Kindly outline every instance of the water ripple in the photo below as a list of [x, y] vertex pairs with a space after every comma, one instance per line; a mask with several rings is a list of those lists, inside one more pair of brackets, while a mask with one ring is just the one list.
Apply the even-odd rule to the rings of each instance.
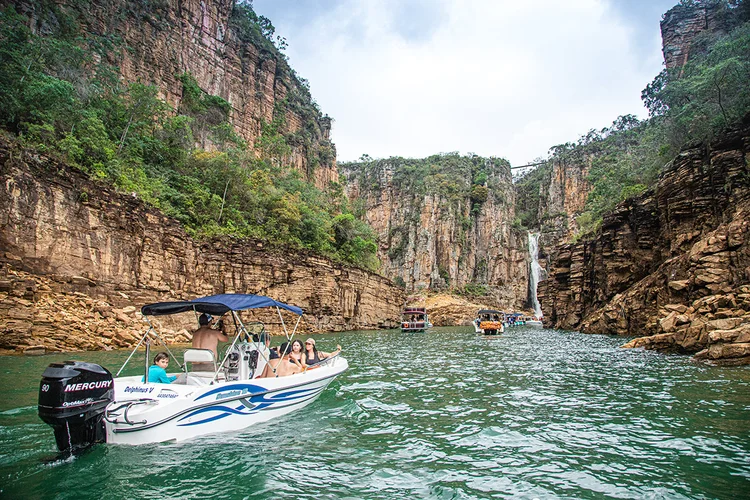
[[[320, 337], [321, 346], [343, 345], [351, 368], [306, 409], [239, 433], [207, 436], [187, 442], [138, 447], [100, 446], [75, 460], [58, 460], [51, 430], [36, 417], [38, 376], [55, 357], [0, 359], [0, 414], [0, 497], [104, 498], [147, 497], [174, 498], [435, 498], [444, 499], [505, 498], [737, 498], [740, 492], [750, 491], [750, 368], [715, 368], [696, 365], [683, 356], [667, 356], [647, 351], [618, 349], [624, 339], [527, 328], [514, 329], [490, 340], [463, 328], [444, 328], [421, 334], [403, 334], [397, 331], [353, 332]], [[84, 358], [111, 367], [118, 366], [127, 353], [89, 353]]]

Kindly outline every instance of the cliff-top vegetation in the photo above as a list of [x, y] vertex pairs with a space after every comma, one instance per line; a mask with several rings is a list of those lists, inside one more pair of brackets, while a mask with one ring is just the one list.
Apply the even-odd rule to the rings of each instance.
[[708, 2], [682, 0], [681, 8], [700, 8], [709, 3], [726, 30], [706, 31], [697, 36], [690, 48], [691, 57], [684, 67], [662, 71], [643, 91], [641, 97], [650, 114], [649, 119], [641, 121], [631, 115], [619, 117], [609, 128], [590, 131], [576, 142], [551, 147], [548, 163], [528, 175], [518, 185], [518, 221], [528, 228], [540, 226], [542, 216], [532, 198], [539, 196], [539, 187], [548, 181], [552, 161], [567, 164], [589, 164], [588, 180], [591, 186], [584, 210], [577, 218], [580, 236], [592, 233], [600, 226], [603, 215], [621, 201], [645, 191], [655, 184], [661, 171], [682, 148], [692, 143], [709, 142], [719, 133], [740, 123], [750, 112], [750, 5], [747, 0], [713, 0]]
[[[340, 184], [334, 184], [324, 191], [315, 188], [287, 163], [292, 144], [310, 140], [304, 129], [298, 134], [284, 133], [286, 112], [289, 108], [302, 117], [303, 125], [312, 120], [324, 120], [305, 83], [294, 74], [272, 40], [274, 30], [269, 20], [255, 14], [249, 2], [236, 2], [229, 24], [242, 42], [256, 44], [267, 57], [277, 57], [281, 74], [294, 83], [288, 99], [277, 104], [272, 123], [263, 123], [261, 135], [254, 144], [246, 144], [229, 124], [230, 103], [220, 97], [206, 94], [188, 72], [177, 76], [183, 85], [183, 97], [177, 110], [159, 98], [159, 89], [152, 85], [122, 82], [108, 55], [128, 49], [116, 35], [84, 33], [77, 20], [79, 13], [50, 2], [34, 3], [34, 17], [45, 29], [30, 30], [31, 20], [8, 6], [0, 12], [0, 128], [16, 136], [24, 146], [53, 156], [122, 192], [133, 194], [181, 222], [189, 234], [199, 238], [220, 235], [257, 238], [277, 244], [307, 249], [344, 262], [372, 269], [377, 267], [375, 239], [370, 228], [353, 216]], [[333, 146], [325, 141], [309, 160], [313, 167], [318, 160], [332, 160]], [[276, 42], [282, 49], [286, 42], [277, 36]], [[135, 6], [123, 1], [123, 9]]]
[[506, 160], [497, 158], [484, 158], [474, 154], [462, 155], [454, 152], [433, 155], [421, 159], [394, 157], [383, 159], [374, 159], [364, 154], [359, 161], [339, 164], [341, 170], [348, 173], [347, 183], [356, 183], [363, 194], [378, 193], [388, 187], [394, 189], [397, 195], [421, 200], [428, 194], [441, 196], [451, 206], [456, 206], [466, 201], [470, 205], [471, 215], [476, 216], [485, 202], [492, 196], [497, 203], [509, 201], [505, 195], [505, 187], [510, 181], [510, 165]]

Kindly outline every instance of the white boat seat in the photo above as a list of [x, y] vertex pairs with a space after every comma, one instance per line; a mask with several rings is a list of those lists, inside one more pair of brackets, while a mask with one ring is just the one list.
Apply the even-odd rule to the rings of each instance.
[[208, 370], [215, 372], [217, 367], [213, 351], [206, 349], [189, 349], [184, 352], [183, 358], [184, 364], [191, 363], [191, 371], [210, 371]]
[[212, 351], [208, 349], [189, 349], [185, 351], [183, 356], [184, 362], [208, 362], [215, 363], [214, 355]]
[[[210, 385], [213, 381], [214, 376], [216, 372], [200, 371], [196, 371], [194, 372], [190, 372], [187, 378], [186, 385], [201, 386]], [[217, 375], [216, 380], [218, 382], [225, 381], [226, 379], [225, 375], [222, 371]]]

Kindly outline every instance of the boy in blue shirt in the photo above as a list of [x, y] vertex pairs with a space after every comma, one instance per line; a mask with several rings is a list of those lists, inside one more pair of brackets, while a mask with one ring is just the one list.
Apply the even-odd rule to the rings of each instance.
[[160, 383], [171, 384], [178, 376], [173, 376], [169, 377], [166, 372], [166, 369], [169, 363], [169, 358], [166, 352], [159, 352], [154, 359], [154, 364], [149, 367], [148, 377], [148, 381], [152, 383]]

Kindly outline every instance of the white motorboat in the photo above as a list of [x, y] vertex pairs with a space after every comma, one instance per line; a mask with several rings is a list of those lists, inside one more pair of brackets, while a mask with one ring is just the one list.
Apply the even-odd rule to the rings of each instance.
[[[261, 323], [252, 323], [258, 330], [253, 334], [241, 320], [238, 311], [266, 307], [275, 307], [284, 325], [281, 309], [297, 314], [298, 318], [291, 335], [284, 326], [288, 341], [294, 337], [303, 312], [300, 308], [257, 295], [226, 294], [200, 298], [190, 301], [154, 303], [142, 307], [143, 317], [173, 314], [189, 311], [219, 316], [230, 312], [236, 328], [236, 335], [220, 361], [216, 360], [212, 351], [203, 349], [187, 349], [183, 356], [182, 370], [171, 384], [148, 382], [150, 344], [155, 340], [163, 343], [153, 327], [149, 328], [117, 375], [121, 372], [141, 344], [147, 348], [144, 375], [121, 377], [113, 377], [108, 370], [96, 364], [74, 361], [50, 364], [43, 374], [40, 386], [38, 410], [40, 417], [53, 428], [58, 448], [63, 452], [73, 452], [99, 442], [126, 444], [141, 444], [169, 441], [179, 441], [210, 433], [237, 431], [288, 413], [310, 404], [334, 379], [348, 368], [347, 360], [339, 355], [331, 356], [299, 373], [285, 376], [275, 376], [274, 363], [269, 364], [270, 352], [264, 341], [265, 331]], [[215, 371], [191, 371], [193, 363], [213, 364]], [[257, 378], [262, 374], [271, 372], [271, 377]]]
[[504, 313], [496, 310], [483, 309], [478, 311], [476, 319], [472, 323], [475, 329], [475, 332], [484, 335], [496, 335], [504, 333], [504, 325], [502, 319], [504, 317]]

